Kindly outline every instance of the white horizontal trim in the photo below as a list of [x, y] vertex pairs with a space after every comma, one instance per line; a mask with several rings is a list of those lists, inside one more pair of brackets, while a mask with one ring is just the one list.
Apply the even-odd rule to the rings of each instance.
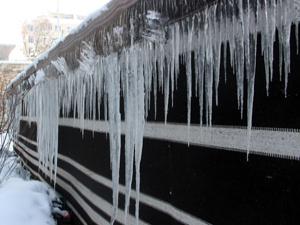
[[[140, 193], [140, 202], [158, 210], [169, 215], [178, 221], [185, 224], [203, 225], [207, 225], [208, 223], [185, 212], [179, 209], [168, 203], [149, 196], [142, 193]], [[68, 157], [59, 154], [59, 158], [73, 166], [91, 178], [95, 181], [111, 189], [112, 189], [112, 181], [94, 172], [83, 166], [77, 162]], [[121, 193], [125, 195], [125, 186], [120, 184], [119, 189], [120, 193]], [[136, 191], [132, 190], [131, 192], [132, 194], [132, 198], [136, 199]]]
[[[140, 202], [151, 207], [160, 211], [172, 217], [178, 221], [184, 224], [204, 225], [208, 225], [209, 223], [187, 213], [179, 209], [168, 203], [158, 199], [152, 197], [142, 193], [140, 193]], [[95, 181], [111, 189], [112, 189], [112, 181], [94, 172], [68, 157], [59, 153], [58, 158], [68, 163]], [[120, 184], [119, 189], [120, 193], [125, 194], [125, 186]], [[136, 191], [132, 190], [131, 193], [131, 197], [135, 199], [136, 197]], [[27, 141], [29, 139], [21, 135], [18, 136]], [[36, 145], [36, 142], [30, 141], [35, 145]]]
[[33, 145], [37, 146], [37, 142], [28, 138], [27, 138], [24, 136], [20, 134], [18, 134], [18, 137]]
[[84, 199], [77, 193], [73, 187], [58, 177], [57, 178], [57, 183], [71, 195], [84, 210], [89, 216], [96, 224], [107, 225], [111, 224], [102, 217], [88, 205]]
[[[45, 179], [38, 173], [29, 167], [26, 163], [21, 157], [20, 159], [22, 162], [31, 173], [32, 174], [36, 177], [37, 177], [42, 181], [46, 183], [47, 183]], [[33, 159], [28, 159], [28, 156], [27, 158], [25, 154], [24, 157], [28, 160], [33, 163], [33, 161], [36, 161]], [[21, 151], [21, 150], [18, 146], [14, 146], [17, 148]]]
[[66, 201], [67, 206], [71, 209], [71, 210], [77, 217], [79, 219], [83, 225], [88, 225], [87, 223], [82, 217], [76, 209], [71, 203], [72, 202]]
[[[68, 206], [81, 222], [84, 225], [88, 225], [87, 223], [81, 216], [72, 204], [68, 201], [66, 201], [66, 203]], [[45, 183], [47, 183], [43, 177], [38, 173], [36, 172], [28, 166], [22, 158], [19, 159], [22, 161], [22, 162], [31, 173]], [[33, 163], [32, 160], [31, 162]], [[25, 155], [24, 157], [26, 157]]]
[[144, 136], [149, 138], [167, 140], [176, 142], [187, 143], [198, 146], [202, 146], [221, 149], [245, 152], [249, 149], [251, 153], [260, 154], [271, 156], [279, 156], [300, 159], [300, 132], [289, 132], [277, 130], [273, 130], [257, 129], [251, 130], [251, 134], [250, 137], [248, 129], [224, 127], [210, 127], [190, 126], [174, 124], [148, 123], [145, 127], [145, 132]]
[[[66, 201], [66, 203], [68, 206], [81, 222], [84, 225], [88, 225], [87, 223], [81, 216], [72, 204], [68, 201]], [[32, 174], [37, 177], [40, 179], [38, 180], [44, 181], [42, 182], [47, 183], [45, 179], [38, 173], [33, 170], [33, 169], [28, 166], [22, 158], [20, 158], [20, 159], [25, 166], [31, 173]], [[32, 158], [31, 163], [34, 163]], [[25, 154], [24, 157], [26, 157]]]
[[[93, 221], [97, 224], [105, 225], [109, 225], [109, 223], [90, 207], [73, 188], [68, 184], [62, 180], [58, 177], [57, 178], [57, 183], [70, 194], [85, 211]], [[37, 160], [33, 159], [33, 158], [24, 152], [23, 151], [23, 156], [34, 165], [38, 167], [38, 165]], [[28, 166], [28, 167], [33, 174], [38, 177], [42, 180], [47, 183], [40, 175], [34, 171]], [[20, 151], [22, 151], [19, 146], [15, 145], [16, 148]], [[26, 164], [23, 160], [24, 164]]]
[[[58, 173], [59, 174], [74, 185], [85, 197], [97, 207], [103, 211], [108, 215], [112, 215], [113, 209], [112, 205], [108, 202], [93, 192], [79, 181], [79, 180], [66, 171], [58, 167], [57, 169]], [[125, 215], [124, 211], [119, 209], [116, 218], [117, 221], [121, 223], [124, 222]], [[135, 217], [134, 217], [129, 214], [128, 217], [127, 215], [129, 224], [135, 224]], [[141, 220], [139, 220], [139, 224], [144, 225], [149, 224]]]
[[[251, 130], [251, 136], [245, 127], [240, 127], [218, 126], [207, 127], [192, 125], [189, 128], [186, 124], [154, 123], [147, 122], [145, 126], [144, 137], [153, 139], [184, 143], [188, 143], [193, 145], [228, 150], [247, 152], [248, 148], [251, 153], [263, 155], [293, 159], [300, 159], [300, 131], [296, 129], [274, 128], [255, 128]], [[78, 119], [68, 118], [60, 118], [59, 125], [69, 127], [105, 133], [109, 132], [108, 121], [102, 121], [84, 120], [84, 123]], [[36, 121], [35, 118], [22, 117], [23, 120], [30, 121]], [[122, 121], [121, 133], [125, 135], [125, 125]]]
[[[99, 209], [106, 213], [109, 216], [113, 210], [112, 205], [94, 193], [86, 187], [83, 184], [70, 174], [61, 168], [58, 167], [57, 173], [64, 177], [76, 187], [82, 195], [86, 197], [89, 201], [97, 207], [102, 206]], [[86, 213], [90, 216], [93, 221], [97, 224], [105, 225], [105, 224], [109, 225], [109, 223], [90, 207], [81, 197], [74, 188], [64, 181], [57, 176], [57, 183], [61, 186], [82, 206]], [[27, 153], [23, 151], [23, 156], [34, 165], [38, 167], [38, 161], [33, 158]], [[125, 212], [119, 209], [118, 211], [116, 220], [121, 223], [123, 223]], [[128, 220], [130, 224], [135, 224], [135, 217], [128, 215]], [[139, 219], [139, 224], [144, 225], [148, 224]], [[14, 146], [20, 151], [23, 150], [17, 145]], [[45, 168], [40, 169], [46, 174]]]
[[[34, 157], [38, 160], [39, 156], [38, 158], [38, 152], [35, 151], [29, 148], [21, 142], [16, 140], [15, 139], [14, 144], [17, 144], [18, 145], [30, 155]], [[24, 137], [24, 139], [26, 142], [27, 140], [26, 138], [26, 141]]]

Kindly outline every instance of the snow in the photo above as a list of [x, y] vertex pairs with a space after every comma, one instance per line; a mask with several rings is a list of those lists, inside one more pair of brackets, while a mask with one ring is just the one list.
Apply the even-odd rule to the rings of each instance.
[[45, 79], [45, 72], [42, 70], [38, 70], [36, 74], [36, 79], [35, 77], [34, 83], [35, 85], [41, 82]]
[[28, 71], [33, 67], [37, 68], [38, 63], [46, 59], [47, 58], [49, 53], [55, 46], [53, 46], [45, 52], [43, 53], [37, 58], [21, 72], [15, 77], [13, 78], [7, 86], [6, 89], [9, 90], [15, 82], [21, 81], [26, 78], [27, 74]]
[[56, 196], [54, 191], [47, 185], [39, 181], [29, 180], [30, 173], [24, 170], [18, 162], [18, 158], [14, 156], [8, 156], [4, 162], [4, 165], [0, 172], [0, 212], [1, 224], [10, 225], [56, 225], [51, 213], [51, 205], [52, 201]]
[[51, 215], [51, 209], [50, 205], [51, 201], [48, 194], [49, 190], [46, 185], [38, 181], [27, 181], [20, 178], [14, 177], [1, 184], [0, 189], [0, 212], [1, 224], [10, 225], [55, 225], [55, 221], [53, 219]]
[[[230, 52], [230, 62], [236, 77], [236, 91], [238, 107], [242, 116], [246, 110], [248, 133], [248, 142], [250, 147], [251, 137], [256, 61], [257, 34], [260, 33], [266, 71], [266, 91], [268, 95], [269, 85], [273, 78], [273, 54], [276, 28], [279, 32], [280, 66], [284, 62], [284, 68], [280, 73], [285, 86], [285, 96], [287, 92], [290, 67], [290, 46], [291, 24], [298, 24], [300, 19], [299, 0], [265, 0], [261, 1], [239, 0], [236, 8], [229, 3], [218, 7], [214, 5], [190, 17], [183, 19], [151, 33], [168, 32], [168, 40], [161, 41], [146, 37], [139, 42], [134, 43], [135, 33], [135, 20], [131, 17], [129, 30], [131, 45], [119, 52], [103, 56], [97, 55], [93, 48], [93, 43], [82, 43], [81, 55], [78, 69], [70, 71], [63, 57], [51, 62], [60, 75], [57, 79], [52, 79], [46, 82], [41, 82], [30, 90], [24, 101], [26, 114], [30, 117], [37, 117], [38, 128], [38, 146], [40, 165], [50, 171], [49, 176], [55, 180], [57, 156], [58, 134], [58, 117], [60, 107], [64, 118], [68, 116], [69, 112], [73, 110], [80, 120], [81, 128], [83, 133], [85, 119], [95, 120], [96, 117], [100, 118], [100, 108], [96, 109], [96, 104], [104, 106], [104, 115], [109, 124], [110, 157], [113, 185], [113, 199], [114, 209], [111, 220], [114, 221], [118, 208], [121, 124], [120, 112], [125, 111], [125, 183], [126, 187], [125, 208], [125, 218], [128, 213], [132, 182], [135, 170], [136, 189], [137, 193], [136, 204], [136, 216], [138, 222], [140, 166], [142, 153], [144, 125], [153, 95], [156, 114], [157, 91], [164, 92], [164, 113], [166, 123], [169, 108], [173, 105], [173, 94], [176, 89], [179, 72], [179, 60], [186, 65], [187, 96], [187, 125], [190, 126], [192, 107], [199, 107], [200, 125], [212, 126], [213, 104], [218, 105], [218, 88], [220, 75], [221, 55], [221, 48], [228, 45]], [[199, 104], [193, 105], [191, 100], [195, 92], [199, 100]], [[158, 14], [150, 12], [148, 20], [155, 20]], [[124, 99], [124, 110], [120, 108], [121, 94]], [[112, 45], [113, 37], [106, 40], [108, 46]], [[195, 57], [190, 56], [193, 50]], [[191, 65], [195, 64], [195, 72]], [[195, 74], [195, 82], [191, 77]], [[248, 155], [250, 150], [248, 146]]]
[[76, 27], [71, 30], [70, 33], [71, 34], [77, 33], [84, 28], [93, 21], [100, 16], [109, 9], [108, 4], [113, 0], [106, 0], [106, 2], [101, 8], [97, 10], [92, 13], [86, 18]]

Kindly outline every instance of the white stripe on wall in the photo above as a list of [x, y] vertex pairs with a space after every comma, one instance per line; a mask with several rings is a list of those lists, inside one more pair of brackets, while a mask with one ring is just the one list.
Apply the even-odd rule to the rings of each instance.
[[[141, 193], [140, 194], [140, 202], [151, 207], [160, 211], [172, 217], [178, 221], [184, 224], [205, 225], [210, 224], [179, 209], [168, 203]], [[58, 158], [68, 163], [95, 181], [111, 189], [112, 189], [112, 181], [94, 172], [83, 166], [77, 162], [66, 156], [59, 154]], [[120, 193], [125, 194], [125, 186], [120, 184], [119, 189], [120, 187]], [[136, 192], [132, 189], [132, 198], [136, 199]], [[26, 141], [31, 139], [29, 139], [21, 135], [18, 136]], [[34, 146], [37, 143], [31, 140], [31, 141]], [[33, 151], [29, 149], [26, 145], [27, 151]]]
[[104, 225], [108, 225], [111, 224], [102, 217], [88, 205], [84, 199], [75, 191], [73, 187], [58, 177], [57, 178], [57, 183], [71, 195], [84, 210], [95, 223], [98, 224]]
[[[69, 173], [63, 169], [58, 167], [57, 169], [57, 173], [73, 184], [74, 187], [79, 190], [79, 192], [83, 194], [91, 203], [97, 207], [101, 206], [102, 207], [98, 209], [100, 209], [108, 215], [111, 215], [113, 211], [113, 208], [111, 204], [93, 192], [73, 176]], [[76, 192], [72, 187], [62, 180], [57, 177], [57, 183], [70, 193], [74, 193], [73, 198], [75, 194], [78, 198], [78, 196], [80, 196], [75, 193]], [[124, 211], [123, 211], [119, 209], [118, 211], [116, 220], [121, 223], [123, 222], [125, 215]], [[23, 154], [23, 155], [27, 160], [31, 162], [36, 166], [38, 167], [38, 162], [28, 154]], [[129, 214], [128, 217], [130, 225], [131, 224], [135, 224], [135, 217]], [[41, 168], [41, 170], [46, 174], [50, 173], [45, 168]], [[141, 220], [140, 219], [139, 224], [143, 225], [147, 225], [147, 223]], [[29, 148], [23, 145], [23, 146], [28, 149], [24, 149], [27, 153], [30, 151]], [[14, 146], [17, 147], [19, 151], [23, 150], [16, 145]], [[104, 224], [102, 220], [100, 224]]]
[[[21, 147], [24, 151], [25, 149], [25, 153], [26, 151], [29, 155], [35, 157], [38, 161], [38, 152], [35, 151], [31, 149], [21, 142], [20, 142], [16, 140], [14, 140], [14, 143]], [[22, 138], [26, 141], [28, 139]]]
[[[76, 215], [83, 225], [88, 225], [87, 223], [81, 216], [78, 212], [73, 206], [70, 202], [67, 201], [66, 203], [68, 206], [72, 211]], [[36, 172], [28, 166], [22, 158], [19, 159], [22, 161], [22, 162], [26, 167], [34, 176], [39, 178], [39, 180], [44, 181], [42, 182], [47, 183], [43, 177], [38, 173]], [[25, 155], [24, 157], [26, 157]]]
[[71, 209], [71, 210], [77, 217], [79, 219], [83, 225], [88, 225], [87, 223], [82, 217], [76, 209], [71, 203], [72, 202], [66, 201], [67, 206]]
[[[293, 159], [300, 159], [300, 131], [295, 129], [289, 129], [255, 128], [251, 131], [250, 137], [246, 128], [240, 127], [231, 127], [221, 126], [203, 127], [191, 125], [188, 133], [188, 125], [178, 124], [151, 123], [149, 122], [145, 124], [144, 137], [154, 139], [183, 143], [188, 143], [192, 145], [221, 149], [245, 152], [249, 149], [251, 153], [271, 156], [275, 156]], [[88, 130], [97, 132], [108, 133], [109, 131], [108, 122], [102, 121], [84, 120], [84, 128], [81, 127], [82, 122], [78, 119], [68, 118], [61, 118], [58, 125], [62, 126]], [[35, 121], [35, 119], [26, 117], [22, 117], [23, 120], [30, 121]], [[122, 134], [124, 134], [125, 123], [122, 123], [121, 130]]]
[[[57, 178], [57, 183], [71, 195], [77, 202], [77, 203], [81, 205], [81, 206], [94, 222], [97, 224], [109, 225], [109, 223], [94, 211], [81, 197], [73, 188], [58, 177]], [[30, 156], [27, 154], [23, 152], [23, 156], [30, 162], [34, 165], [38, 167], [38, 162]], [[42, 180], [47, 183], [40, 175], [34, 171], [28, 166], [29, 170], [30, 168], [31, 173], [38, 177]], [[15, 145], [14, 148], [15, 147], [20, 151], [22, 151], [22, 149], [18, 146]], [[24, 162], [23, 160], [24, 164], [27, 164]]]

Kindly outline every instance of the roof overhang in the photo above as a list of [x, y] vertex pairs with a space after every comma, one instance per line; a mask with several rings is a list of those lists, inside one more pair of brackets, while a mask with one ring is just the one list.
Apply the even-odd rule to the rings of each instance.
[[[70, 69], [77, 69], [80, 57], [80, 51], [86, 43], [92, 43], [95, 52], [100, 55], [106, 55], [115, 51], [119, 51], [131, 43], [130, 24], [134, 24], [135, 33], [134, 42], [139, 41], [147, 28], [147, 15], [151, 12], [155, 12], [159, 13], [163, 25], [173, 23], [187, 16], [197, 12], [214, 3], [222, 2], [222, 0], [134, 0], [112, 0], [106, 5], [105, 9], [101, 9], [97, 12], [89, 17], [67, 36], [43, 54], [39, 56], [36, 60], [23, 71], [7, 86], [7, 93], [15, 93], [17, 88], [22, 91], [31, 89], [32, 85], [27, 82], [28, 78], [36, 74], [38, 70], [43, 69], [53, 61], [60, 57], [64, 57]], [[122, 28], [122, 43], [118, 42], [114, 34], [116, 28]]]

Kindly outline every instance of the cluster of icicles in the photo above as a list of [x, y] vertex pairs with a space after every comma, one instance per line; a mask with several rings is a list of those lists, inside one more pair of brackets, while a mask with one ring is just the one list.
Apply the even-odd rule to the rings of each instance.
[[[145, 39], [137, 43], [133, 43], [133, 39], [130, 47], [124, 49], [118, 53], [112, 53], [107, 56], [97, 56], [90, 44], [85, 43], [81, 55], [79, 68], [74, 71], [69, 69], [64, 58], [59, 58], [49, 66], [55, 67], [60, 75], [55, 79], [47, 79], [47, 72], [45, 81], [38, 84], [28, 93], [24, 100], [27, 116], [37, 118], [37, 137], [40, 165], [49, 169], [55, 180], [56, 173], [58, 138], [59, 112], [61, 108], [65, 117], [73, 108], [81, 122], [81, 129], [84, 130], [85, 116], [92, 120], [100, 117], [100, 102], [104, 105], [104, 113], [109, 125], [110, 155], [113, 186], [113, 201], [112, 224], [118, 212], [119, 174], [120, 163], [121, 133], [120, 96], [124, 96], [125, 128], [125, 151], [126, 189], [125, 216], [128, 213], [134, 169], [135, 164], [136, 193], [136, 224], [138, 224], [139, 210], [140, 172], [140, 166], [143, 144], [143, 133], [145, 122], [150, 104], [150, 98], [153, 93], [156, 112], [156, 97], [158, 91], [164, 92], [164, 112], [166, 121], [169, 107], [173, 104], [173, 93], [176, 88], [177, 79], [179, 74], [179, 64], [183, 62], [186, 66], [187, 92], [187, 123], [190, 124], [192, 88], [194, 88], [199, 100], [200, 114], [200, 125], [212, 126], [212, 107], [214, 103], [218, 105], [218, 90], [221, 53], [221, 48], [230, 47], [230, 61], [236, 75], [238, 103], [242, 115], [244, 104], [244, 88], [247, 95], [247, 106], [248, 129], [251, 130], [254, 89], [257, 38], [257, 34], [261, 33], [261, 42], [265, 65], [266, 85], [267, 94], [273, 75], [273, 50], [276, 28], [279, 34], [280, 66], [284, 62], [284, 79], [286, 90], [288, 83], [288, 76], [290, 69], [290, 44], [291, 24], [298, 24], [300, 1], [296, 0], [236, 0], [229, 4], [213, 5], [194, 15], [167, 26], [168, 38], [164, 41], [151, 42]], [[196, 82], [192, 83], [192, 73], [196, 74]], [[131, 37], [135, 36], [131, 27]], [[134, 19], [130, 25], [134, 27]], [[295, 34], [298, 38], [298, 28]], [[225, 53], [223, 57], [227, 61]], [[39, 73], [44, 74], [41, 69]]]

